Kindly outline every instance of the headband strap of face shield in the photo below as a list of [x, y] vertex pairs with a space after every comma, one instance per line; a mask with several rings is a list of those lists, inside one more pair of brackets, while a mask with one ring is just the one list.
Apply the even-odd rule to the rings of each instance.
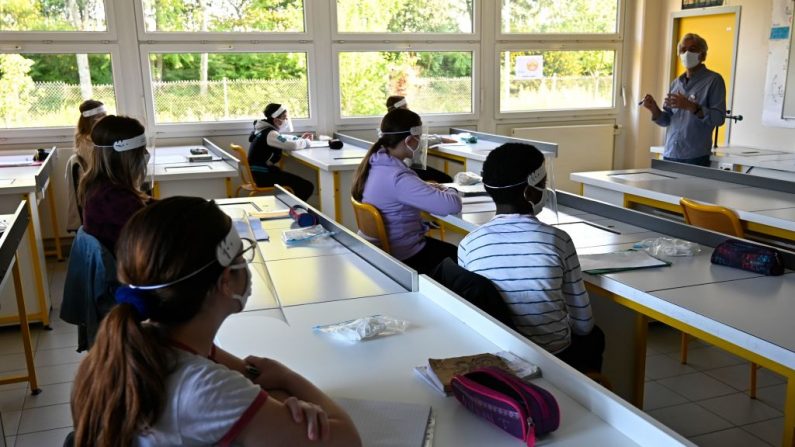
[[395, 109], [407, 106], [407, 100], [404, 98], [400, 100], [393, 104], [393, 109]]
[[105, 105], [101, 105], [96, 107], [82, 112], [81, 114], [82, 116], [87, 118], [98, 114], [105, 113], [106, 113]]
[[269, 116], [271, 118], [277, 118], [287, 111], [285, 107], [282, 104], [278, 109]]
[[503, 189], [512, 188], [521, 185], [526, 184], [535, 187], [540, 181], [546, 177], [545, 164], [542, 164], [539, 168], [529, 174], [526, 180], [516, 183], [508, 185], [502, 186], [497, 186], [489, 185], [484, 183], [485, 187], [493, 189]]
[[408, 130], [402, 131], [397, 131], [387, 132], [380, 130], [382, 129], [377, 129], [377, 134], [379, 139], [385, 135], [392, 135], [409, 134], [415, 136], [419, 136], [423, 135], [424, 131], [424, 125], [419, 125], [421, 126], [416, 126], [412, 127]]
[[127, 288], [146, 291], [151, 290], [156, 290], [166, 288], [195, 276], [209, 267], [216, 262], [225, 268], [230, 266], [236, 257], [242, 253], [243, 249], [243, 243], [234, 225], [232, 225], [229, 231], [222, 241], [219, 242], [215, 251], [216, 258], [194, 271], [182, 277], [164, 284], [148, 285], [128, 285]]
[[95, 148], [111, 148], [118, 152], [122, 152], [146, 146], [147, 138], [145, 134], [142, 134], [128, 139], [115, 141], [112, 145], [95, 145]]

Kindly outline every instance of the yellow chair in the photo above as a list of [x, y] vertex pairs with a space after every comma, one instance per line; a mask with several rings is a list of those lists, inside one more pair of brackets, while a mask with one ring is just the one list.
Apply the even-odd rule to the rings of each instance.
[[362, 233], [370, 238], [377, 240], [382, 250], [388, 253], [390, 252], [390, 246], [384, 222], [379, 210], [372, 205], [360, 202], [351, 197], [351, 201], [353, 206], [357, 227]]
[[[739, 218], [733, 210], [722, 206], [702, 204], [683, 197], [680, 201], [686, 223], [692, 225], [714, 231], [740, 238], [745, 238], [745, 233]], [[757, 373], [758, 365], [751, 363], [749, 394], [751, 398], [756, 398], [757, 378]], [[688, 335], [683, 333], [681, 337], [681, 347], [680, 360], [682, 364], [687, 364], [687, 352], [689, 339]]]
[[[272, 194], [276, 191], [275, 187], [265, 187], [257, 186], [249, 165], [246, 152], [240, 145], [234, 144], [230, 144], [230, 148], [234, 154], [239, 160], [239, 168], [241, 183], [235, 192], [234, 197], [238, 197], [242, 189], [243, 190], [248, 191], [248, 196], [253, 196], [258, 194], [267, 193]], [[293, 192], [290, 187], [284, 187], [287, 191]]]

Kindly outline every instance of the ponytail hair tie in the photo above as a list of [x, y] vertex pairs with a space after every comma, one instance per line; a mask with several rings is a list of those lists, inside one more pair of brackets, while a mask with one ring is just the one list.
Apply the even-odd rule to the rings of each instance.
[[144, 295], [148, 292], [145, 291], [131, 288], [128, 286], [122, 286], [117, 289], [115, 293], [116, 302], [119, 304], [130, 304], [135, 310], [137, 315], [136, 320], [139, 321], [143, 321], [149, 319], [151, 314], [151, 310], [148, 301], [148, 297]]

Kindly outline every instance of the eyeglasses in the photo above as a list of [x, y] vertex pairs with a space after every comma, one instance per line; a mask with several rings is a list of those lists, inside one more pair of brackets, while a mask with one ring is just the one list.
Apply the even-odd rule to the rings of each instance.
[[256, 241], [246, 238], [241, 238], [243, 248], [241, 252], [238, 256], [243, 257], [244, 261], [249, 263], [253, 261], [255, 257]]

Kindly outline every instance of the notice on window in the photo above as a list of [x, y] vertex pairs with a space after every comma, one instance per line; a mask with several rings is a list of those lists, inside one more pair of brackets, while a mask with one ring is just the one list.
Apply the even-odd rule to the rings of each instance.
[[517, 56], [515, 64], [515, 77], [518, 79], [534, 79], [543, 78], [543, 67], [544, 61], [542, 55], [532, 55], [528, 56]]

